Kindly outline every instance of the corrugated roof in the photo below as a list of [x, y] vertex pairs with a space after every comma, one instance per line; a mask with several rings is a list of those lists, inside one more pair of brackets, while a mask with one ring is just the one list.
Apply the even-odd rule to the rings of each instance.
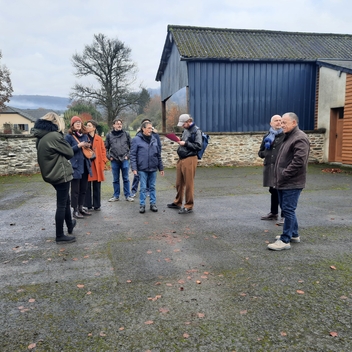
[[156, 81], [160, 81], [163, 73], [167, 65], [173, 43], [175, 44], [181, 56], [181, 59], [188, 60], [293, 60], [315, 61], [320, 58], [329, 59], [352, 60], [352, 35], [348, 34], [314, 33], [273, 31], [267, 30], [252, 30], [216, 28], [168, 25], [168, 31], [159, 66], [156, 77]]
[[168, 30], [172, 35], [174, 41], [180, 53], [183, 58], [220, 59], [251, 60], [255, 59], [284, 60], [315, 60], [319, 58], [352, 59], [352, 35], [344, 34], [291, 32], [260, 30], [226, 29], [169, 25]]

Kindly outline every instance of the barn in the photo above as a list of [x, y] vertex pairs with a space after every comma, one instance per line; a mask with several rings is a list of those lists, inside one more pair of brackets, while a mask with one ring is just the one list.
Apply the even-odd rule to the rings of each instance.
[[182, 88], [186, 88], [187, 104], [188, 111], [204, 131], [218, 133], [267, 131], [271, 115], [294, 111], [300, 118], [300, 129], [307, 131], [313, 131], [321, 128], [326, 130], [324, 149], [324, 161], [352, 164], [352, 71], [352, 35], [346, 34], [291, 32], [216, 28], [169, 25], [156, 77], [161, 84], [161, 101], [163, 108], [163, 132], [166, 127], [166, 101]]

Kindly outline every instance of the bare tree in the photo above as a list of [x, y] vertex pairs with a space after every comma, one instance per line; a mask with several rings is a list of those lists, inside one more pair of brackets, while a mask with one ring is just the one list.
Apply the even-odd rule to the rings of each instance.
[[72, 60], [73, 65], [76, 70], [75, 75], [78, 77], [93, 76], [98, 82], [100, 87], [86, 86], [76, 83], [70, 96], [73, 99], [85, 99], [93, 101], [98, 106], [104, 107], [109, 125], [111, 125], [113, 120], [117, 116], [126, 108], [137, 103], [139, 98], [140, 94], [131, 92], [130, 86], [135, 82], [136, 67], [130, 57], [131, 50], [122, 42], [117, 39], [110, 39], [102, 34], [94, 35], [94, 42], [90, 45], [86, 45], [82, 55], [77, 54], [73, 55]]
[[[10, 76], [10, 72], [5, 65], [1, 65], [3, 66], [0, 66], [0, 110], [4, 109], [5, 107], [5, 103], [10, 101], [10, 99], [9, 99], [12, 95], [13, 90], [11, 81]], [[0, 59], [2, 58], [2, 54], [0, 50]]]

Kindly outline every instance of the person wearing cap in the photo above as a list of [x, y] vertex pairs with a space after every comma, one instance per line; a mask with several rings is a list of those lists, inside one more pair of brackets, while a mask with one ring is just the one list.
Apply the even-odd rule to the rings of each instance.
[[[202, 147], [202, 138], [201, 131], [195, 124], [192, 117], [188, 114], [181, 114], [177, 126], [184, 128], [181, 138], [177, 143], [179, 144], [177, 151], [179, 158], [176, 169], [176, 196], [173, 202], [167, 205], [168, 208], [179, 209], [179, 214], [187, 214], [193, 212], [194, 198], [194, 179], [198, 160], [197, 153]], [[184, 195], [185, 197], [185, 202], [183, 206]]]
[[111, 167], [113, 178], [113, 186], [114, 192], [112, 197], [107, 201], [112, 202], [119, 201], [120, 191], [120, 170], [122, 175], [123, 181], [123, 188], [126, 201], [133, 202], [134, 200], [130, 195], [129, 166], [129, 157], [131, 144], [131, 140], [130, 136], [128, 132], [123, 130], [123, 124], [121, 118], [116, 118], [113, 122], [113, 129], [106, 135], [105, 144], [106, 149], [107, 157], [111, 162]]
[[[135, 172], [134, 176], [131, 189], [131, 197], [134, 198], [138, 190], [139, 180], [140, 182], [139, 174]], [[159, 133], [158, 135], [157, 131], [153, 126], [152, 129], [152, 135], [156, 138], [158, 147], [160, 148], [160, 153], [162, 148]], [[142, 120], [141, 124], [142, 126], [144, 122], [148, 122], [151, 123], [151, 120], [147, 118], [146, 118]], [[143, 133], [141, 131], [141, 128], [138, 128], [136, 135], [136, 137], [139, 133]], [[149, 184], [147, 184], [147, 190], [146, 188], [147, 196], [150, 192], [149, 191]]]
[[73, 218], [80, 219], [86, 216], [91, 216], [90, 212], [83, 208], [88, 184], [88, 175], [92, 176], [91, 169], [91, 161], [86, 158], [83, 153], [82, 148], [91, 146], [87, 134], [87, 132], [82, 122], [81, 118], [77, 116], [73, 116], [71, 119], [71, 126], [65, 137], [66, 141], [70, 144], [74, 152], [74, 156], [70, 160], [74, 172], [73, 175], [73, 179], [71, 182], [71, 206], [73, 209]]

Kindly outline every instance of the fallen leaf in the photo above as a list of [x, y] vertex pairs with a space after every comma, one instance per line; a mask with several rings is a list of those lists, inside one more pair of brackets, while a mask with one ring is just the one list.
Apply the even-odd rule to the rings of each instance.
[[84, 256], [84, 258], [89, 258], [89, 255], [85, 255], [87, 256]]
[[215, 239], [218, 237], [215, 235], [211, 236]]
[[147, 254], [152, 254], [152, 252], [153, 251], [149, 250], [148, 249]]
[[169, 311], [169, 309], [165, 308], [160, 308], [159, 311], [161, 313], [168, 313]]
[[185, 325], [190, 325], [192, 323], [190, 322], [185, 322]]
[[184, 332], [183, 337], [187, 339], [187, 337], [188, 339], [190, 335], [186, 333], [185, 334]]
[[78, 284], [77, 287], [79, 288], [83, 288], [85, 286], [82, 284]]
[[85, 294], [90, 295], [91, 295], [91, 291], [89, 291]]
[[155, 285], [161, 285], [161, 282], [156, 282]]
[[28, 349], [30, 350], [36, 347], [36, 343], [30, 343], [32, 344], [28, 345]]
[[244, 310], [240, 311], [240, 314], [243, 315], [247, 314], [247, 310]]
[[283, 336], [287, 336], [287, 333], [283, 331], [279, 333], [281, 334], [279, 335]]
[[92, 336], [92, 333], [88, 333], [87, 336]]
[[299, 294], [304, 294], [305, 292], [301, 290], [300, 290], [295, 291]]
[[200, 277], [203, 279], [207, 279], [208, 277], [204, 275]]
[[180, 284], [184, 284], [185, 282], [185, 281], [181, 279], [177, 282]]
[[123, 327], [120, 327], [119, 330], [122, 331], [126, 328]]
[[145, 322], [146, 325], [150, 325], [154, 323], [152, 320], [149, 320]]
[[335, 266], [331, 266], [330, 267], [332, 270], [336, 270], [336, 267]]
[[240, 296], [244, 296], [243, 297], [247, 295], [246, 293], [240, 293]]
[[175, 249], [174, 252], [180, 252], [180, 249]]
[[342, 296], [339, 298], [344, 300], [349, 298], [346, 296]]
[[209, 272], [204, 272], [205, 275], [209, 275]]
[[174, 285], [170, 283], [166, 283], [166, 286], [171, 287]]
[[338, 335], [338, 333], [336, 332], [330, 332], [330, 336], [335, 337], [339, 336]]
[[161, 295], [156, 295], [155, 297], [158, 299], [159, 299], [163, 296]]
[[129, 283], [133, 282], [130, 280], [125, 281], [128, 283]]
[[99, 335], [103, 337], [107, 336], [106, 335], [105, 332], [101, 331]]
[[31, 303], [35, 302], [35, 299], [29, 299], [29, 301], [27, 302]]
[[71, 260], [76, 261], [78, 260], [78, 258], [74, 258]]
[[203, 313], [197, 313], [198, 318], [204, 318], [205, 314]]

